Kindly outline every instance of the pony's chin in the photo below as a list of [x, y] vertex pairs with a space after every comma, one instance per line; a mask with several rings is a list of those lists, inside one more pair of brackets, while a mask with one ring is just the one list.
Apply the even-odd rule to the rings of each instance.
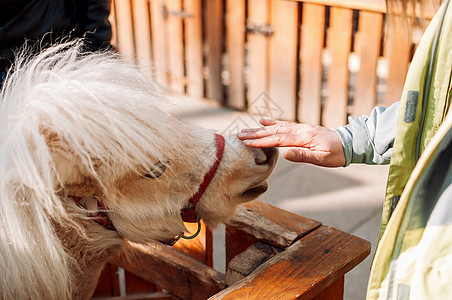
[[267, 191], [268, 187], [268, 183], [265, 181], [256, 186], [254, 186], [248, 189], [241, 194], [241, 196], [248, 199], [254, 199], [261, 195], [262, 194]]

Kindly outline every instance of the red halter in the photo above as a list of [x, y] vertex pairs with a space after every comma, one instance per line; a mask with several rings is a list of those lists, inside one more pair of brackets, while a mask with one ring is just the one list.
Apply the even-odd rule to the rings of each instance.
[[207, 188], [215, 174], [218, 168], [220, 163], [223, 156], [225, 144], [225, 140], [223, 136], [215, 133], [216, 143], [216, 160], [210, 169], [208, 173], [206, 173], [201, 184], [200, 185], [197, 192], [189, 199], [190, 206], [186, 208], [181, 209], [181, 215], [184, 222], [194, 223], [199, 221], [199, 217], [196, 214], [195, 209], [197, 204]]
[[[206, 173], [197, 191], [189, 200], [189, 206], [181, 209], [181, 217], [184, 222], [193, 223], [198, 223], [198, 230], [194, 235], [186, 237], [182, 234], [169, 241], [165, 241], [164, 243], [171, 246], [175, 244], [180, 238], [189, 239], [195, 238], [199, 233], [201, 228], [199, 220], [201, 219], [197, 215], [195, 209], [200, 199], [206, 190], [214, 176], [218, 168], [224, 153], [225, 144], [225, 140], [223, 136], [215, 133], [216, 149], [216, 160], [210, 169], [208, 173]], [[99, 211], [96, 212], [94, 219], [96, 222], [105, 228], [111, 230], [116, 230], [106, 211], [104, 204], [99, 199], [97, 203]], [[74, 196], [68, 196], [79, 204], [83, 198]]]

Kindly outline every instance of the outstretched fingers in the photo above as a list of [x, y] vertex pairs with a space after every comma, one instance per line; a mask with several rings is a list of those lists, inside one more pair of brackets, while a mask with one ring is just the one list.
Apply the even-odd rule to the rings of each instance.
[[237, 138], [243, 141], [250, 139], [258, 139], [274, 135], [283, 134], [290, 134], [296, 132], [296, 127], [295, 129], [296, 123], [277, 121], [266, 119], [260, 119], [260, 123], [265, 127], [255, 128], [248, 128], [242, 129], [240, 133], [237, 134]]
[[242, 140], [245, 145], [251, 147], [255, 148], [276, 147], [287, 147], [294, 146], [297, 140], [297, 135], [293, 134], [271, 134], [273, 135], [266, 136], [259, 138], [253, 139], [251, 138]]

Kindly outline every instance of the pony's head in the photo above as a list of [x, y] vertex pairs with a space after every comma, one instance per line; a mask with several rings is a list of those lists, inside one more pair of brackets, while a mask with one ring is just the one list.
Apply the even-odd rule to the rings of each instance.
[[[139, 243], [169, 239], [182, 233], [185, 229], [181, 216], [181, 208], [190, 207], [190, 198], [201, 190], [201, 195], [195, 209], [196, 214], [211, 226], [228, 220], [238, 204], [255, 198], [266, 189], [265, 181], [275, 165], [277, 154], [275, 149], [250, 149], [234, 138], [226, 138], [221, 162], [218, 157], [219, 147], [214, 132], [183, 124], [166, 113], [163, 108], [170, 100], [157, 85], [140, 73], [137, 67], [125, 64], [115, 53], [81, 54], [79, 42], [53, 46], [34, 58], [19, 57], [3, 88], [0, 117], [0, 160], [0, 263], [2, 267], [0, 282], [3, 296], [12, 296], [57, 298], [74, 292], [68, 287], [57, 289], [58, 285], [71, 280], [71, 272], [92, 248], [101, 253], [106, 248], [121, 244], [124, 239]], [[116, 231], [106, 229], [92, 220], [93, 213], [99, 209], [99, 203], [104, 207]], [[8, 286], [15, 280], [15, 286], [30, 286], [22, 294]], [[34, 295], [31, 291], [39, 285], [41, 290]], [[74, 242], [74, 234], [84, 242]], [[205, 177], [212, 181], [206, 186]], [[210, 175], [215, 164], [218, 168]]]

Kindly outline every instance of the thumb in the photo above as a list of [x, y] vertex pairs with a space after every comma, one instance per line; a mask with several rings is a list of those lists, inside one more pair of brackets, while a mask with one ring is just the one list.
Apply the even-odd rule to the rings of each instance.
[[314, 154], [311, 150], [304, 148], [298, 147], [296, 148], [290, 148], [283, 152], [283, 157], [288, 160], [294, 162], [302, 162], [307, 163], [318, 164], [318, 160]]

